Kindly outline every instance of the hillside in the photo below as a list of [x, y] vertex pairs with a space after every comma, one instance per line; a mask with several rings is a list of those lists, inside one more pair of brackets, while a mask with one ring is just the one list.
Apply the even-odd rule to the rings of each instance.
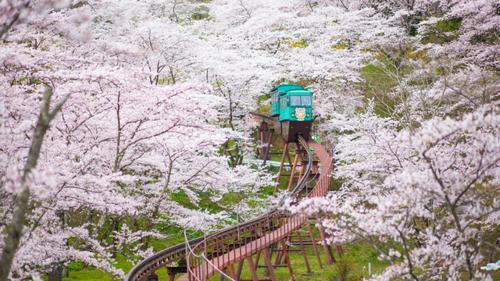
[[[320, 269], [312, 262], [315, 275], [304, 274], [304, 260], [298, 251], [290, 254], [300, 280], [495, 280], [500, 278], [498, 269], [485, 267], [500, 260], [499, 240], [500, 190], [499, 40], [500, 6], [494, 0], [389, 0], [143, 0], [7, 0], [0, 3], [0, 280], [122, 280], [132, 265], [158, 251], [183, 241], [184, 229], [192, 239], [253, 218], [279, 205], [273, 193], [278, 167], [256, 162], [256, 151], [264, 145], [259, 140], [258, 123], [249, 112], [271, 113], [271, 89], [285, 82], [298, 85], [313, 93], [314, 133], [334, 159], [329, 195], [282, 206], [283, 212], [317, 217], [330, 245], [343, 247], [345, 254], [335, 263]], [[271, 142], [270, 160], [279, 161], [284, 142], [277, 135]], [[277, 268], [277, 277], [287, 280], [286, 268]], [[286, 183], [284, 178], [278, 196], [285, 194]], [[244, 278], [252, 278], [244, 269]]]

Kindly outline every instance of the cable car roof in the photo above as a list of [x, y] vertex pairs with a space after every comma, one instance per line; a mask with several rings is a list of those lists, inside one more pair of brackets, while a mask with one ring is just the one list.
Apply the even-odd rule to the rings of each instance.
[[301, 89], [303, 90], [290, 90], [283, 94], [280, 95], [282, 96], [284, 95], [289, 96], [294, 96], [292, 95], [299, 96], [312, 96], [313, 93], [310, 91], [306, 89]]
[[288, 91], [295, 90], [304, 90], [304, 88], [298, 85], [294, 84], [282, 84], [278, 86], [277, 86], [274, 88], [273, 88], [272, 92], [274, 92], [276, 91], [280, 93], [287, 93]]

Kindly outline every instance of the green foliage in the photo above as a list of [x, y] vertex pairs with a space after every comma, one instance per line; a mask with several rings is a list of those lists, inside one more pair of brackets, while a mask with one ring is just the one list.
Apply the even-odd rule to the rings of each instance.
[[299, 79], [291, 81], [289, 82], [292, 84], [296, 84], [304, 88], [306, 88], [314, 83], [315, 83], [315, 81], [311, 79], [305, 78], [299, 78]]
[[497, 29], [489, 29], [480, 34], [474, 35], [471, 39], [471, 43], [474, 44], [486, 44], [491, 45], [500, 44], [500, 31]]
[[406, 59], [411, 60], [417, 60], [422, 61], [426, 63], [430, 63], [430, 59], [425, 51], [426, 50], [416, 50], [410, 49], [406, 52], [405, 57]]
[[304, 88], [306, 88], [311, 85], [315, 83], [316, 81], [313, 80], [305, 77], [298, 77], [300, 78], [296, 78], [296, 80], [291, 80], [284, 78], [278, 79], [274, 81], [272, 85], [273, 87], [282, 84], [286, 83], [287, 84], [295, 84]]
[[307, 40], [303, 39], [299, 39], [301, 40], [291, 41], [290, 41], [286, 44], [292, 48], [306, 48], [308, 47], [308, 43]]
[[260, 104], [256, 111], [258, 113], [266, 114], [270, 114], [271, 112], [271, 105], [269, 104]]
[[339, 41], [335, 44], [331, 45], [331, 48], [335, 50], [344, 50], [348, 48], [349, 46], [350, 45], [348, 40], [341, 40]]
[[184, 207], [192, 209], [196, 209], [196, 205], [193, 204], [190, 199], [186, 192], [182, 190], [179, 191], [170, 193], [170, 200], [171, 200], [178, 203], [179, 204]]
[[191, 16], [191, 19], [194, 20], [211, 20], [212, 18], [212, 17], [209, 13], [209, 9], [208, 7], [204, 5], [199, 5], [201, 6], [196, 7]]
[[351, 276], [354, 269], [354, 263], [349, 260], [345, 259], [343, 259], [338, 261], [335, 264], [335, 271], [337, 275], [339, 280], [348, 280]]
[[224, 84], [224, 81], [220, 80], [216, 80], [210, 83], [213, 87], [220, 87], [224, 86], [225, 82]]
[[[365, 105], [370, 100], [374, 100], [374, 110], [377, 115], [383, 117], [393, 117], [396, 107], [403, 102], [407, 97], [408, 93], [403, 92], [393, 93], [394, 89], [399, 83], [404, 78], [414, 70], [407, 61], [412, 60], [423, 60], [424, 62], [428, 59], [424, 51], [415, 51], [409, 47], [402, 47], [396, 50], [380, 51], [376, 53], [374, 62], [366, 65], [360, 69], [361, 82], [357, 85], [363, 94]], [[358, 108], [357, 112], [360, 113], [364, 112], [364, 108]], [[415, 81], [415, 83], [422, 83], [426, 81]]]
[[174, 80], [170, 76], [166, 76], [164, 77], [163, 77], [158, 80], [158, 84], [161, 85], [167, 85], [174, 84]]
[[343, 182], [344, 184], [344, 179], [336, 177], [332, 177], [331, 181], [330, 182], [329, 190], [339, 190], [342, 186]]
[[224, 194], [222, 198], [219, 202], [222, 206], [230, 206], [235, 204], [239, 202], [245, 198], [246, 197], [245, 194], [237, 192], [229, 192], [225, 194]]
[[432, 43], [437, 44], [444, 44], [452, 41], [458, 37], [458, 31], [462, 23], [462, 18], [451, 18], [453, 19], [440, 20], [436, 24], [429, 26], [427, 31], [422, 35], [421, 43], [426, 44]]
[[271, 94], [269, 93], [265, 93], [257, 97], [257, 103], [258, 107], [256, 111], [259, 113], [268, 114], [272, 113], [271, 112], [271, 106], [269, 101], [271, 98]]
[[92, 280], [96, 281], [99, 280], [106, 281], [110, 281], [115, 280], [111, 274], [104, 272], [92, 267], [86, 267], [82, 269], [78, 270], [77, 269], [69, 268], [75, 263], [71, 263], [68, 268], [69, 274], [68, 272], [68, 277], [62, 279], [65, 281], [78, 281], [83, 280], [87, 281]]
[[366, 102], [372, 98], [375, 102], [375, 113], [382, 117], [387, 117], [391, 115], [394, 110], [396, 103], [388, 94], [398, 83], [381, 67], [373, 64], [369, 64], [363, 67], [362, 67], [360, 71], [362, 79], [362, 85], [364, 96]]
[[202, 192], [198, 192], [198, 195], [200, 200], [198, 203], [198, 209], [203, 210], [207, 210], [211, 213], [215, 213], [224, 210], [224, 208], [220, 206], [219, 206], [217, 202], [212, 201], [212, 192], [204, 191]]
[[441, 20], [436, 23], [436, 27], [439, 32], [448, 32], [457, 31], [460, 27], [462, 23], [462, 19], [460, 18], [454, 18], [446, 20]]
[[[229, 166], [234, 168], [235, 167], [242, 164], [243, 159], [244, 147], [244, 146], [241, 141], [242, 140], [230, 138], [221, 147], [219, 151], [219, 153], [220, 153], [228, 157], [228, 162]], [[227, 128], [230, 128], [230, 124], [226, 124]]]
[[203, 19], [209, 20], [213, 18], [208, 14], [198, 13], [196, 12], [191, 15], [191, 19], [196, 20], [205, 20]]
[[200, 210], [207, 210], [211, 212], [218, 212], [223, 209], [216, 203], [211, 200], [212, 192], [195, 192], [200, 200], [196, 204], [192, 202], [186, 192], [182, 190], [179, 191], [173, 192], [170, 195], [170, 200], [176, 202], [184, 207], [191, 209]]
[[270, 99], [271, 98], [271, 94], [270, 93], [266, 93], [264, 94], [263, 94], [259, 96], [258, 96], [257, 100], [258, 104], [259, 104]]
[[10, 81], [11, 85], [40, 85], [44, 82], [43, 81], [35, 77], [29, 76], [23, 76], [19, 78], [20, 79]]

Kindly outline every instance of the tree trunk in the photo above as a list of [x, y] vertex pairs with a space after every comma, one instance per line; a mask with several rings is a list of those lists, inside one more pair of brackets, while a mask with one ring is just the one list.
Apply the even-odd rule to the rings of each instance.
[[64, 273], [64, 266], [63, 264], [59, 264], [55, 266], [52, 271], [47, 274], [48, 280], [49, 281], [62, 281]]
[[13, 260], [21, 239], [27, 212], [30, 195], [29, 187], [26, 182], [28, 177], [32, 170], [36, 167], [44, 137], [49, 127], [50, 123], [67, 99], [68, 95], [50, 111], [50, 103], [53, 92], [51, 88], [47, 86], [43, 95], [41, 107], [28, 156], [20, 183], [21, 191], [17, 196], [15, 200], [14, 210], [12, 220], [6, 229], [6, 236], [4, 242], [5, 246], [1, 254], [0, 267], [0, 281], [7, 281], [9, 276]]

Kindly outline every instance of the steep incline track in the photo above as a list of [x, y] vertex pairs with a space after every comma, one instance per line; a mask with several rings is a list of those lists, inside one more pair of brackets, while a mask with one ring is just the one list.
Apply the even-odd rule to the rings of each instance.
[[[184, 258], [187, 262], [187, 273], [176, 280], [202, 281], [218, 272], [223, 272], [227, 266], [244, 259], [259, 251], [265, 249], [271, 245], [286, 238], [301, 227], [308, 218], [302, 214], [290, 215], [275, 209], [254, 219], [219, 231], [208, 236], [189, 241], [189, 246], [183, 243], [159, 252], [136, 265], [124, 279], [128, 281], [139, 281], [146, 280], [147, 276], [159, 268]], [[297, 196], [305, 187], [313, 162], [312, 147], [315, 155], [319, 160], [320, 168], [320, 175], [314, 188], [306, 197], [314, 197], [325, 196], [328, 190], [332, 165], [332, 159], [321, 145], [312, 141], [308, 142], [301, 138], [300, 145], [306, 149], [308, 156], [308, 164], [304, 174], [290, 195]]]

